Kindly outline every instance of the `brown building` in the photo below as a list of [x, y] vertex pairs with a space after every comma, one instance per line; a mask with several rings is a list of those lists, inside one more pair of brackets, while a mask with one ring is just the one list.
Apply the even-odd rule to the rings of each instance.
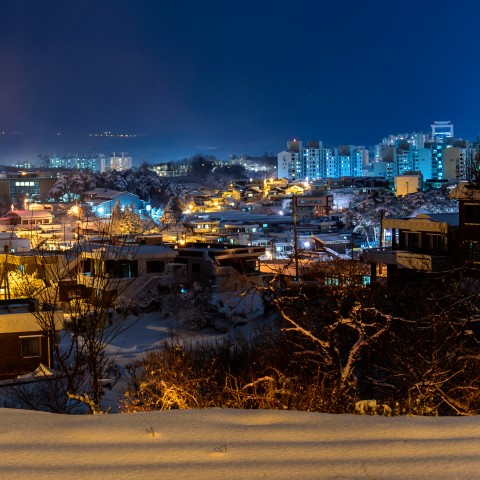
[[[36, 307], [35, 303], [30, 299], [0, 301], [0, 379], [14, 378], [19, 375], [32, 372], [41, 364], [50, 367], [51, 363], [51, 354], [50, 345], [47, 337], [40, 328], [33, 312]], [[60, 313], [57, 321], [61, 324]]]

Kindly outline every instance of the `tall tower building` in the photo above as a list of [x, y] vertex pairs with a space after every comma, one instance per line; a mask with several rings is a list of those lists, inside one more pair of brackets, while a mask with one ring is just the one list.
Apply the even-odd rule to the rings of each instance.
[[441, 143], [445, 143], [445, 138], [454, 138], [454, 128], [453, 124], [449, 121], [436, 121], [431, 125], [432, 131], [432, 138], [434, 142]]

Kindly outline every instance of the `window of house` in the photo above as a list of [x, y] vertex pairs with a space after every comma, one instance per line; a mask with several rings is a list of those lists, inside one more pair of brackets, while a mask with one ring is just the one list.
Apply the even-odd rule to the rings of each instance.
[[416, 232], [407, 232], [406, 235], [407, 244], [406, 246], [411, 249], [421, 248], [420, 247], [420, 234]]
[[165, 262], [162, 260], [154, 260], [150, 261], [146, 261], [146, 273], [163, 273], [165, 268]]
[[132, 276], [132, 271], [131, 264], [129, 263], [122, 263], [121, 266], [121, 277], [124, 278], [131, 278]]
[[21, 341], [21, 354], [22, 358], [40, 357], [41, 353], [41, 336], [31, 336], [27, 337], [20, 337]]
[[338, 286], [339, 284], [339, 280], [337, 276], [330, 276], [326, 275], [324, 279], [324, 282], [326, 286]]
[[201, 267], [199, 263], [192, 263], [192, 273], [197, 273], [197, 274], [201, 273]]
[[429, 246], [432, 251], [435, 251], [442, 252], [446, 251], [446, 239], [444, 236], [440, 235], [429, 235]]
[[468, 223], [476, 224], [480, 224], [480, 205], [474, 204], [467, 205], [469, 204], [465, 205], [465, 222]]

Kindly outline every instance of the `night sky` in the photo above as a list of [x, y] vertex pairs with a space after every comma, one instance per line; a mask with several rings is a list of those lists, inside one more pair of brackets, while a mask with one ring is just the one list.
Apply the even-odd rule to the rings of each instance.
[[[473, 140], [480, 132], [479, 32], [480, 4], [477, 0], [440, 1], [426, 0], [323, 1], [319, 0], [81, 0], [0, 0], [0, 131], [19, 131], [21, 136], [0, 135], [0, 158], [15, 159], [19, 156], [44, 152], [130, 151], [137, 161], [166, 161], [204, 152], [226, 158], [231, 154], [279, 153], [290, 138], [323, 140], [329, 144], [372, 145], [391, 132], [428, 131], [433, 120], [452, 120], [456, 136]], [[134, 139], [94, 139], [88, 134], [107, 131], [140, 135]]]

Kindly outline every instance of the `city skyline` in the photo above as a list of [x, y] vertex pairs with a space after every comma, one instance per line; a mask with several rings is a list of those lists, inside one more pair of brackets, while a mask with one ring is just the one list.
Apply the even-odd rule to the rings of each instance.
[[[451, 120], [459, 137], [473, 140], [480, 132], [477, 120], [480, 100], [476, 94], [476, 66], [472, 59], [479, 48], [475, 27], [480, 8], [474, 1], [462, 0], [453, 8], [446, 3], [408, 0], [399, 5], [375, 0], [361, 3], [344, 1], [331, 6], [305, 0], [292, 4], [286, 0], [257, 2], [247, 1], [240, 5], [214, 0], [204, 2], [128, 1], [83, 2], [69, 5], [56, 0], [41, 4], [31, 1], [4, 4], [0, 25], [0, 59], [3, 74], [0, 78], [0, 131], [24, 132], [19, 136], [0, 135], [0, 160], [15, 156], [48, 152], [129, 151], [137, 161], [169, 161], [199, 153], [211, 153], [225, 159], [230, 154], [278, 153], [289, 138], [320, 139], [331, 144], [373, 145], [386, 135], [410, 131], [427, 131], [434, 120]], [[103, 131], [130, 137], [94, 137]], [[461, 28], [461, 35], [450, 34]]]

